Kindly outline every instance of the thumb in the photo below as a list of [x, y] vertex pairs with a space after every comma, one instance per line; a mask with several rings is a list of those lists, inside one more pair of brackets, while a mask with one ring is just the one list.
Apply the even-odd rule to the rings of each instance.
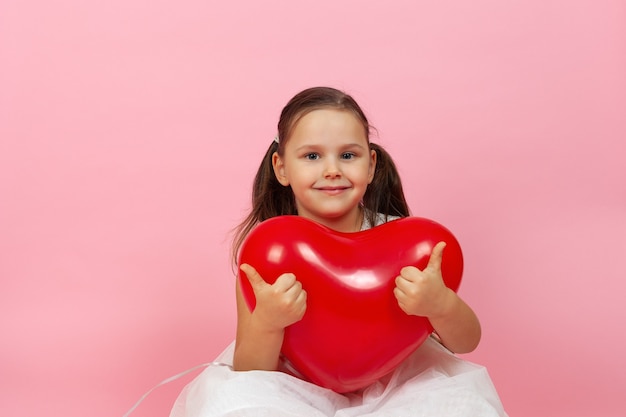
[[240, 269], [245, 275], [249, 281], [254, 291], [267, 285], [268, 285], [256, 270], [255, 268], [248, 264], [241, 264]]
[[446, 247], [446, 243], [442, 241], [436, 244], [431, 253], [427, 267], [430, 268], [440, 269], [442, 261], [444, 248]]

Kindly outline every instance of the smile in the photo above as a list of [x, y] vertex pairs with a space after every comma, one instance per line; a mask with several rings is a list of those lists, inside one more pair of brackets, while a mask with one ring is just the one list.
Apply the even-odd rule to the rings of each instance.
[[349, 189], [351, 187], [345, 186], [339, 186], [337, 187], [324, 187], [316, 188], [316, 190], [323, 192], [330, 195], [334, 195], [339, 194]]

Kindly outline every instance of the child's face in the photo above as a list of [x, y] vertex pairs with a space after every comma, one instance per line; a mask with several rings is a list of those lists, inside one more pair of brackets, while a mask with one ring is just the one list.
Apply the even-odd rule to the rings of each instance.
[[354, 231], [361, 218], [359, 206], [368, 185], [373, 179], [377, 154], [369, 149], [366, 133], [362, 124], [351, 112], [332, 109], [321, 109], [312, 111], [301, 118], [294, 127], [285, 145], [283, 158], [276, 153], [273, 157], [274, 169], [277, 178], [282, 185], [290, 185], [295, 195], [298, 214], [327, 225], [337, 230]]

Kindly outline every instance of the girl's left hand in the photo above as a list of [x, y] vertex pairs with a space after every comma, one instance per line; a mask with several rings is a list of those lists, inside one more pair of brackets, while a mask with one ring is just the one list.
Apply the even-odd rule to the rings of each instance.
[[445, 242], [439, 242], [433, 249], [427, 266], [424, 271], [412, 266], [403, 267], [395, 281], [396, 285], [394, 290], [394, 294], [398, 302], [399, 307], [406, 313], [410, 315], [429, 317], [436, 317], [444, 315], [453, 298], [454, 294], [452, 290], [445, 286], [441, 272], [441, 266]]

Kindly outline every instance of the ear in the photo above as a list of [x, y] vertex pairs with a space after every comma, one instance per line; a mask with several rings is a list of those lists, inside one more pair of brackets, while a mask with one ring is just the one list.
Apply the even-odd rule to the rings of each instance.
[[272, 156], [272, 164], [275, 176], [280, 184], [284, 186], [288, 186], [289, 182], [285, 174], [285, 168], [283, 159], [279, 156], [277, 152], [274, 152]]
[[370, 160], [368, 172], [368, 184], [372, 184], [370, 183], [372, 182], [374, 177], [377, 160], [377, 154], [375, 150], [371, 150], [370, 153]]

